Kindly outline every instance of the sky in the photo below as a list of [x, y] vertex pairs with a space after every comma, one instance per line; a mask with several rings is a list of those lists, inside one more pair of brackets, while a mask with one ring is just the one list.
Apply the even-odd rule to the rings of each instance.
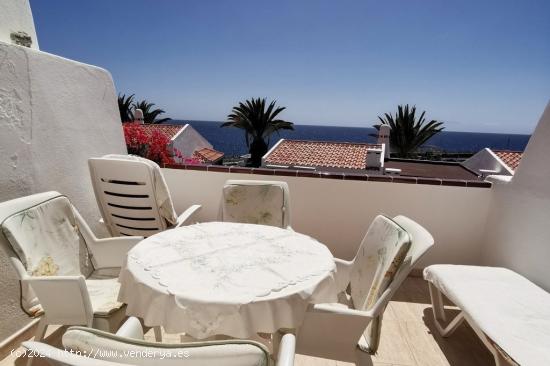
[[135, 95], [155, 103], [175, 119], [204, 120], [224, 120], [235, 104], [250, 97], [267, 97], [288, 108], [279, 116], [298, 124], [368, 127], [377, 122], [377, 116], [396, 110], [399, 104], [410, 103], [425, 111], [428, 118], [444, 121], [446, 130], [509, 133], [531, 133], [550, 98], [550, 1], [546, 0], [279, 0], [273, 1], [251, 0], [150, 0], [118, 1], [30, 0], [41, 50], [105, 68], [112, 74], [117, 92]]

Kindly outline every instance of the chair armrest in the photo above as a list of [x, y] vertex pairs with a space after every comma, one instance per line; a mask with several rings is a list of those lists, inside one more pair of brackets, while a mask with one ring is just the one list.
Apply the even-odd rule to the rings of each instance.
[[88, 246], [92, 255], [92, 259], [95, 269], [122, 267], [128, 251], [145, 238], [137, 236], [132, 236], [130, 237], [116, 237], [100, 239], [97, 239], [87, 242]]
[[31, 286], [41, 305], [50, 324], [65, 324], [86, 325], [91, 326], [93, 318], [93, 310], [89, 294], [87, 288], [84, 276], [80, 275], [76, 276], [44, 276], [36, 277], [26, 276], [22, 281]]
[[322, 313], [338, 315], [349, 316], [360, 318], [366, 318], [370, 320], [374, 317], [372, 311], [366, 311], [354, 309], [349, 308], [341, 306], [334, 306], [330, 304], [313, 304], [309, 306], [307, 311], [313, 313]]
[[392, 287], [389, 287], [384, 291], [380, 297], [369, 311], [367, 311], [373, 318], [378, 316], [383, 313], [388, 303], [393, 295], [394, 291]]
[[277, 359], [276, 366], [293, 366], [294, 364], [296, 344], [296, 338], [294, 334], [290, 333], [285, 333], [282, 337], [279, 344], [279, 350]]
[[357, 344], [366, 328], [372, 320], [372, 316], [369, 312], [357, 310], [336, 304], [310, 304], [306, 312], [302, 326], [298, 328], [297, 341], [297, 348], [296, 352], [301, 354], [314, 355], [325, 358], [334, 358], [335, 355], [354, 354]]
[[181, 214], [178, 216], [176, 225], [173, 227], [179, 227], [185, 225], [183, 224], [188, 224], [192, 217], [194, 215], [200, 211], [202, 207], [201, 205], [192, 205], [186, 210]]
[[142, 237], [135, 236], [129, 237], [113, 237], [101, 239], [97, 238], [80, 214], [77, 210], [73, 210], [79, 230], [91, 253], [93, 263], [96, 269], [121, 267], [128, 251], [136, 244], [144, 238]]
[[135, 339], [144, 340], [143, 329], [139, 320], [135, 317], [129, 317], [119, 329], [116, 333], [117, 336]]
[[348, 261], [337, 258], [334, 258], [334, 263], [335, 261], [337, 271], [336, 272], [336, 282], [337, 288], [339, 292], [345, 291], [348, 286], [350, 282], [350, 277], [353, 266], [354, 261]]

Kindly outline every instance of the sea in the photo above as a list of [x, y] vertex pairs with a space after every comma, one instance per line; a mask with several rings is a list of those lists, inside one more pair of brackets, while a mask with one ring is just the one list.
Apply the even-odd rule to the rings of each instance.
[[[442, 131], [427, 142], [423, 148], [444, 151], [448, 153], [474, 153], [486, 147], [496, 150], [524, 151], [531, 135], [490, 133]], [[376, 142], [376, 138], [371, 134], [376, 134], [376, 130], [372, 128], [330, 126], [308, 125], [295, 125], [293, 131], [281, 131], [272, 135], [269, 142], [271, 148], [280, 138], [302, 140], [335, 141], [372, 143]], [[189, 124], [208, 140], [216, 150], [223, 152], [227, 156], [238, 156], [248, 153], [243, 130], [229, 127], [221, 128], [221, 121], [169, 120], [170, 124]]]

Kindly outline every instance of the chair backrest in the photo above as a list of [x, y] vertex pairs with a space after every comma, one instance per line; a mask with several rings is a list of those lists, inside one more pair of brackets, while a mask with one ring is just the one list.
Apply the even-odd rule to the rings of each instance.
[[[263, 365], [267, 366], [270, 362], [269, 352], [264, 346], [257, 342], [235, 339], [220, 341], [194, 342], [182, 344], [164, 344], [118, 336], [113, 334], [86, 327], [70, 327], [64, 335], [62, 340], [64, 348], [77, 352], [88, 354], [96, 354], [100, 359], [135, 365], [185, 365], [189, 366], [210, 365], [239, 366], [254, 366]], [[130, 355], [150, 355], [150, 357], [134, 357], [120, 358], [119, 355]]]
[[221, 221], [247, 223], [275, 226], [285, 228], [290, 227], [290, 196], [287, 182], [273, 181], [235, 180], [228, 180], [223, 187], [223, 191], [220, 210]]
[[[389, 296], [385, 297], [384, 302], [381, 307], [383, 309], [404, 280], [420, 259], [434, 243], [433, 238], [425, 229], [412, 220], [404, 216], [398, 216], [393, 219], [379, 215], [374, 220], [365, 236], [354, 261], [350, 282], [352, 300], [355, 308], [363, 310], [369, 310], [375, 306], [386, 290], [390, 292]], [[375, 353], [378, 347], [380, 338], [382, 312], [370, 324], [364, 334], [368, 347], [368, 352]]]
[[[0, 203], [0, 225], [2, 236], [18, 258], [11, 257], [20, 280], [24, 280], [28, 276], [49, 276], [80, 275], [89, 276], [93, 270], [86, 244], [80, 232], [75, 215], [75, 209], [66, 197], [57, 192], [52, 191], [19, 198]], [[34, 313], [38, 304], [36, 297], [31, 288], [24, 284], [22, 288], [22, 308], [29, 313]]]
[[[40, 200], [34, 200], [24, 196], [23, 200], [32, 204], [10, 215], [1, 222], [2, 232], [9, 242], [29, 275], [34, 276], [74, 275], [89, 274], [82, 271], [84, 263], [81, 261], [88, 261], [88, 254], [86, 245], [79, 231], [72, 205], [66, 197], [56, 192], [49, 192], [45, 194], [34, 195]], [[16, 206], [10, 201], [0, 204], [5, 213], [4, 205]]]
[[112, 236], [150, 236], [176, 224], [177, 218], [167, 186], [159, 166], [154, 162], [140, 157], [128, 155], [107, 155], [101, 158], [92, 158], [88, 160], [93, 187], [101, 214]]
[[351, 296], [355, 309], [370, 310], [393, 279], [397, 271], [403, 262], [411, 244], [409, 234], [400, 226], [391, 219], [382, 215], [378, 215], [371, 224], [360, 246], [354, 261], [350, 277]]

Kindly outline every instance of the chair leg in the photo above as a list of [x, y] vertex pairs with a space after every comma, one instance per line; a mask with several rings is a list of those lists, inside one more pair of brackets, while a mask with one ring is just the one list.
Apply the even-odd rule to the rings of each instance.
[[442, 295], [440, 291], [433, 285], [429, 282], [429, 287], [430, 295], [432, 303], [432, 308], [434, 316], [434, 322], [438, 331], [442, 337], [448, 337], [452, 335], [457, 328], [461, 325], [464, 320], [464, 315], [461, 311], [445, 328], [442, 324], [446, 319], [443, 302]]
[[429, 290], [432, 303], [432, 309], [434, 314], [434, 318], [442, 322], [446, 322], [446, 317], [444, 309], [443, 301], [441, 292], [430, 282], [428, 282], [429, 286]]
[[162, 342], [162, 334], [161, 327], [159, 326], [155, 326], [153, 327], [154, 331], [155, 339], [157, 342]]
[[37, 326], [37, 327], [34, 340], [37, 341], [41, 341], [43, 340], [47, 330], [48, 324], [45, 318], [43, 318], [45, 317], [41, 318]]

